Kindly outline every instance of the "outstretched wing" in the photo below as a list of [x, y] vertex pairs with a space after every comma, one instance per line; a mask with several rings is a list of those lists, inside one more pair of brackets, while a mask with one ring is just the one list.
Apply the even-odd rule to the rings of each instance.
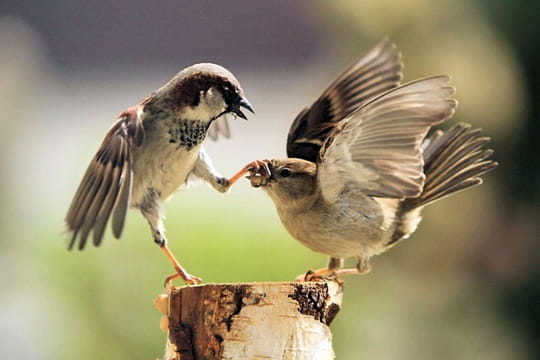
[[144, 129], [137, 106], [124, 111], [112, 126], [107, 133], [98, 151], [90, 163], [74, 197], [65, 219], [68, 230], [73, 233], [68, 248], [71, 249], [78, 240], [78, 249], [84, 249], [89, 233], [93, 231], [93, 242], [97, 247], [101, 242], [106, 225], [112, 213], [112, 226], [114, 237], [119, 238], [122, 232], [130, 201], [132, 181], [131, 154], [133, 146], [140, 146], [144, 140]]
[[430, 127], [443, 121], [452, 116], [458, 103], [452, 98], [455, 90], [447, 85], [450, 79], [444, 75], [411, 82], [391, 90], [368, 102], [349, 118], [336, 127], [321, 150], [319, 161], [319, 179], [324, 195], [331, 199], [339, 194], [348, 183], [353, 183], [364, 193], [370, 196], [392, 198], [414, 197], [419, 195], [424, 185], [423, 162], [420, 145]]
[[210, 139], [214, 141], [215, 141], [221, 136], [228, 138], [230, 137], [230, 132], [228, 120], [227, 115], [222, 115], [222, 116], [213, 121], [210, 126], [207, 133]]
[[399, 85], [402, 75], [402, 66], [400, 54], [396, 48], [388, 39], [384, 39], [356, 62], [342, 73], [335, 80], [311, 106], [299, 113], [290, 128], [287, 141], [287, 156], [315, 162], [318, 156], [319, 151], [327, 136], [336, 125], [356, 110], [367, 100]]

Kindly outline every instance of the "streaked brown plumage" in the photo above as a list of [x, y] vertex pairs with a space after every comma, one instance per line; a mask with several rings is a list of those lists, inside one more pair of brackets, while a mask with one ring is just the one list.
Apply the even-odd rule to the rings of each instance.
[[337, 77], [311, 106], [304, 109], [297, 115], [290, 128], [287, 141], [287, 153], [288, 157], [300, 158], [310, 161], [316, 161], [320, 148], [328, 135], [339, 122], [354, 112], [366, 100], [397, 86], [402, 78], [402, 67], [401, 56], [394, 45], [385, 39], [374, 47]]
[[124, 111], [108, 131], [98, 151], [89, 166], [73, 199], [66, 218], [67, 229], [72, 232], [69, 249], [78, 243], [78, 248], [83, 250], [91, 232], [94, 246], [100, 246], [108, 220], [112, 218], [113, 235], [117, 238], [121, 236], [127, 212], [130, 207], [139, 209], [150, 225], [154, 240], [164, 251], [175, 267], [179, 276], [189, 283], [198, 283], [200, 279], [190, 275], [181, 267], [167, 247], [161, 203], [194, 178], [202, 179], [221, 192], [227, 191], [233, 182], [221, 177], [214, 168], [202, 145], [208, 130], [215, 139], [219, 133], [228, 137], [229, 131], [224, 114], [231, 113], [246, 119], [239, 107], [253, 111], [250, 104], [243, 96], [243, 91], [239, 83], [229, 71], [215, 64], [196, 64], [181, 71], [166, 84], [154, 92], [139, 104]]
[[66, 224], [73, 233], [69, 246], [70, 250], [79, 238], [79, 249], [84, 249], [89, 232], [93, 231], [93, 242], [95, 246], [100, 246], [107, 222], [112, 214], [112, 226], [114, 237], [119, 238], [122, 232], [131, 195], [132, 172], [130, 159], [132, 146], [141, 146], [144, 140], [144, 129], [140, 117], [136, 115], [137, 108], [130, 108], [123, 112], [107, 133], [98, 151], [88, 167], [69, 209], [66, 218]]
[[[426, 205], [445, 196], [481, 183], [480, 175], [496, 167], [496, 163], [487, 159], [493, 151], [482, 149], [489, 140], [479, 136], [479, 130], [471, 130], [469, 125], [459, 124], [445, 132], [437, 131], [430, 138], [425, 138], [430, 128], [445, 121], [453, 115], [457, 102], [453, 99], [454, 89], [448, 85], [449, 77], [437, 76], [399, 85], [401, 67], [398, 55], [387, 55], [397, 52], [386, 40], [375, 47], [378, 59], [373, 57], [374, 50], [358, 62], [355, 72], [342, 74], [323, 94], [312, 107], [301, 112], [291, 126], [287, 143], [288, 159], [257, 161], [246, 166], [252, 186], [263, 188], [273, 201], [282, 222], [292, 236], [311, 249], [328, 255], [330, 260], [327, 268], [316, 271], [315, 275], [358, 273], [369, 271], [369, 258], [385, 251], [414, 232], [420, 220], [420, 210]], [[358, 263], [356, 269], [341, 269], [344, 258], [357, 257]], [[364, 78], [380, 80], [367, 83]], [[331, 104], [322, 110], [320, 104]], [[335, 104], [349, 104], [342, 108]]]

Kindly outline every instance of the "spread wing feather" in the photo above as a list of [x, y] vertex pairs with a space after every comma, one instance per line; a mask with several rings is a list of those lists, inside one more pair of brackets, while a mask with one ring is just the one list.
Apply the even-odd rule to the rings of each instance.
[[454, 88], [447, 86], [449, 78], [445, 76], [438, 76], [412, 82], [393, 89], [367, 102], [356, 112], [337, 126], [329, 136], [319, 155], [319, 181], [325, 195], [330, 198], [337, 196], [347, 184], [353, 183], [367, 195], [378, 197], [393, 198], [414, 197], [420, 194], [424, 185], [423, 162], [421, 150], [421, 143], [430, 127], [451, 117], [458, 103], [452, 99]]
[[356, 110], [367, 100], [399, 85], [402, 75], [402, 64], [400, 54], [394, 45], [386, 39], [378, 44], [365, 55], [353, 64], [337, 77], [311, 106], [301, 111], [293, 122], [289, 131], [287, 143], [287, 156], [315, 162], [321, 147], [328, 135], [336, 125]]
[[93, 242], [96, 246], [100, 245], [108, 221], [112, 214], [113, 219], [112, 224], [114, 236], [118, 238], [122, 232], [130, 200], [132, 172], [131, 167], [131, 152], [133, 146], [140, 146], [144, 140], [144, 129], [140, 117], [135, 108], [131, 108], [123, 113], [108, 131], [98, 151], [89, 165], [74, 197], [65, 220], [68, 230], [73, 233], [68, 248], [71, 249], [78, 241], [78, 249], [84, 249], [89, 235], [93, 231]]
[[210, 139], [214, 141], [215, 141], [221, 136], [228, 138], [230, 137], [230, 130], [227, 115], [222, 115], [222, 116], [213, 121], [209, 128], [207, 133]]

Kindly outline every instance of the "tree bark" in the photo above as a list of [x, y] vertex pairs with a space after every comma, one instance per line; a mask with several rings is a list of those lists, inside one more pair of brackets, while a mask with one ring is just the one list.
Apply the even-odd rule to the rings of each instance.
[[224, 360], [263, 359], [326, 360], [334, 358], [331, 333], [328, 326], [340, 310], [342, 288], [337, 282], [275, 282], [265, 283], [210, 284], [198, 286], [174, 287], [168, 289], [155, 300], [156, 307], [166, 315], [162, 320], [162, 329], [168, 333], [164, 360]]

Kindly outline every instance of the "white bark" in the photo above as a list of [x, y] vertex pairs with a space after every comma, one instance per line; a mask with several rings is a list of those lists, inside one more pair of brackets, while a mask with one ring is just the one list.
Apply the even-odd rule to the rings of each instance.
[[336, 282], [287, 282], [277, 283], [211, 284], [169, 289], [168, 295], [156, 298], [156, 306], [166, 313], [167, 322], [162, 324], [162, 328], [168, 332], [168, 338], [164, 360], [188, 360], [192, 359], [225, 360], [263, 359], [310, 360], [325, 360], [334, 359], [332, 344], [332, 336], [328, 325], [340, 309], [342, 288]]

